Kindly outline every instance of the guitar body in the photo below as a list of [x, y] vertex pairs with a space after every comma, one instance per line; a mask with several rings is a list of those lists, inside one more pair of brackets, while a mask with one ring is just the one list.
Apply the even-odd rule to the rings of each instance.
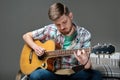
[[[55, 58], [45, 57], [43, 59], [39, 59], [38, 57], [32, 49], [26, 44], [25, 44], [22, 50], [21, 56], [20, 59], [20, 68], [22, 72], [22, 73], [27, 74], [27, 75], [31, 73], [38, 68], [47, 69], [53, 71], [54, 71], [54, 64]], [[40, 46], [46, 49], [46, 51], [54, 51], [55, 49], [55, 45], [54, 41], [50, 40], [46, 41], [48, 42], [42, 43], [38, 40], [36, 40], [35, 43]], [[30, 60], [31, 57], [31, 62]]]

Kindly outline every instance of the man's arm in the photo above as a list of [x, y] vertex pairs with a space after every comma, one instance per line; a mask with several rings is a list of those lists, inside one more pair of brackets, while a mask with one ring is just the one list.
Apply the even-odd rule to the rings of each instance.
[[23, 35], [23, 39], [35, 52], [38, 56], [40, 56], [44, 54], [45, 49], [37, 45], [34, 41], [33, 37], [32, 36], [32, 32], [29, 32]]
[[84, 67], [85, 69], [89, 69], [93, 66], [92, 65], [90, 58], [89, 59], [87, 63]]

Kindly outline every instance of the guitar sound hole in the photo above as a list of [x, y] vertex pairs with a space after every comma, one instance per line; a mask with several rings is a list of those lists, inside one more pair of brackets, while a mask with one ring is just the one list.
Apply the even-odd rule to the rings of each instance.
[[38, 59], [41, 60], [42, 60], [46, 57], [46, 53], [45, 52], [42, 56], [38, 56]]
[[39, 61], [40, 60], [43, 60], [44, 58], [44, 56], [38, 56]]

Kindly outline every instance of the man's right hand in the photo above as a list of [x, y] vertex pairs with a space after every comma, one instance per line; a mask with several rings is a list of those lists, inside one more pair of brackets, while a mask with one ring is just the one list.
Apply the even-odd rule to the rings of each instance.
[[32, 35], [33, 37], [32, 32], [29, 32], [23, 35], [23, 37], [24, 41], [33, 49], [38, 56], [42, 56], [45, 52], [45, 49], [39, 46], [35, 43], [34, 42], [33, 38]]
[[45, 52], [45, 49], [37, 45], [33, 47], [33, 49], [38, 56], [42, 56]]

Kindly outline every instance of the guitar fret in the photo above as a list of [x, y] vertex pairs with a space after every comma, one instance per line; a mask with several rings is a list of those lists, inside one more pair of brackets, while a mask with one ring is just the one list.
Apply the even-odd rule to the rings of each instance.
[[[46, 52], [46, 55], [50, 57], [54, 57], [63, 56], [67, 56], [73, 54], [75, 52], [77, 52], [77, 50], [83, 50], [81, 49], [75, 49], [73, 50], [60, 50], [50, 51]], [[86, 48], [84, 49], [88, 54], [90, 52], [90, 48]]]

